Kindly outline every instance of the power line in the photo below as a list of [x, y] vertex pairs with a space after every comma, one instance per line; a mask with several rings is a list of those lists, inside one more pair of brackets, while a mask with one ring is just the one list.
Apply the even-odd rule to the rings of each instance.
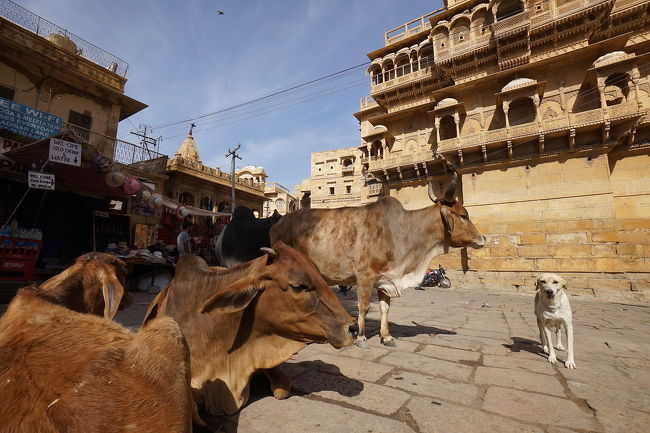
[[368, 65], [369, 61], [361, 64], [344, 69], [310, 81], [300, 84], [260, 97], [250, 100], [228, 107], [206, 114], [187, 119], [154, 126], [154, 128], [162, 128], [200, 119], [234, 109], [257, 102], [265, 100], [309, 85], [321, 81], [326, 80], [349, 71]]

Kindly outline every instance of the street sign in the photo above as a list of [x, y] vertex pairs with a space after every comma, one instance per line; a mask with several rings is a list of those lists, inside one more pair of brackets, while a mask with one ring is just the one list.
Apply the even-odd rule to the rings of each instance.
[[34, 171], [28, 171], [28, 182], [29, 188], [49, 190], [55, 190], [55, 176], [52, 174], [43, 173]]
[[41, 139], [49, 137], [60, 132], [63, 121], [62, 118], [26, 105], [21, 104], [4, 98], [0, 98], [0, 130], [4, 129], [31, 139]]
[[71, 165], [80, 166], [81, 162], [81, 144], [58, 139], [52, 138], [50, 140], [49, 157], [49, 161], [57, 162]]

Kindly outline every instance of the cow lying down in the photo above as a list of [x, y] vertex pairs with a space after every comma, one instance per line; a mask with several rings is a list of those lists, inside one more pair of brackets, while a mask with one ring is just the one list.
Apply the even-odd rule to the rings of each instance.
[[269, 379], [275, 398], [285, 398], [289, 395], [290, 385], [289, 378], [277, 367], [307, 344], [314, 342], [327, 342], [338, 348], [354, 343], [358, 329], [356, 322], [346, 311], [336, 296], [329, 288], [313, 263], [307, 257], [279, 241], [261, 257], [225, 270], [211, 270], [202, 259], [189, 254], [179, 260], [174, 278], [169, 286], [154, 299], [145, 318], [145, 325], [156, 316], [170, 316], [178, 322], [189, 346], [191, 357], [192, 386], [196, 402], [211, 415], [230, 415], [238, 411], [248, 400], [250, 376], [258, 370], [263, 370]]
[[[107, 319], [73, 311], [60, 304], [68, 302], [79, 305], [77, 295], [88, 301], [88, 305], [99, 305], [104, 302], [102, 292], [84, 285], [59, 287], [48, 285], [44, 288], [24, 288], [19, 291], [0, 320], [0, 431], [14, 433], [53, 432], [83, 433], [98, 432], [190, 432], [196, 408], [191, 396], [188, 348], [177, 324], [170, 317], [153, 320], [136, 334]], [[118, 293], [122, 286], [116, 283], [105, 285], [107, 299], [115, 300], [106, 303], [110, 310], [119, 304]], [[106, 282], [117, 281], [107, 266]], [[70, 294], [80, 288], [82, 292]], [[196, 415], [196, 423], [202, 423]]]

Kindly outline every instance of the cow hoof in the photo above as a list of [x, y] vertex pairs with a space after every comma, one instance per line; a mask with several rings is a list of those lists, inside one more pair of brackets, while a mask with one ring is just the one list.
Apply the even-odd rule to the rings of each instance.
[[369, 349], [369, 346], [366, 340], [357, 340], [356, 345], [358, 347], [362, 349]]
[[397, 346], [395, 341], [393, 338], [385, 340], [383, 338], [381, 342], [384, 346], [391, 347], [395, 347]]
[[290, 391], [285, 389], [278, 388], [272, 391], [275, 399], [281, 400], [286, 399], [291, 395]]

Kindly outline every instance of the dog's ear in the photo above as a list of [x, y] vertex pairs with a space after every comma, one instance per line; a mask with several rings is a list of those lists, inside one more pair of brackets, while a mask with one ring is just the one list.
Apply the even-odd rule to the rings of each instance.
[[559, 280], [560, 284], [561, 282], [562, 289], [567, 289], [567, 283], [565, 279], [561, 277], [558, 276]]
[[541, 278], [538, 276], [535, 283], [535, 290], [539, 290], [541, 287]]

